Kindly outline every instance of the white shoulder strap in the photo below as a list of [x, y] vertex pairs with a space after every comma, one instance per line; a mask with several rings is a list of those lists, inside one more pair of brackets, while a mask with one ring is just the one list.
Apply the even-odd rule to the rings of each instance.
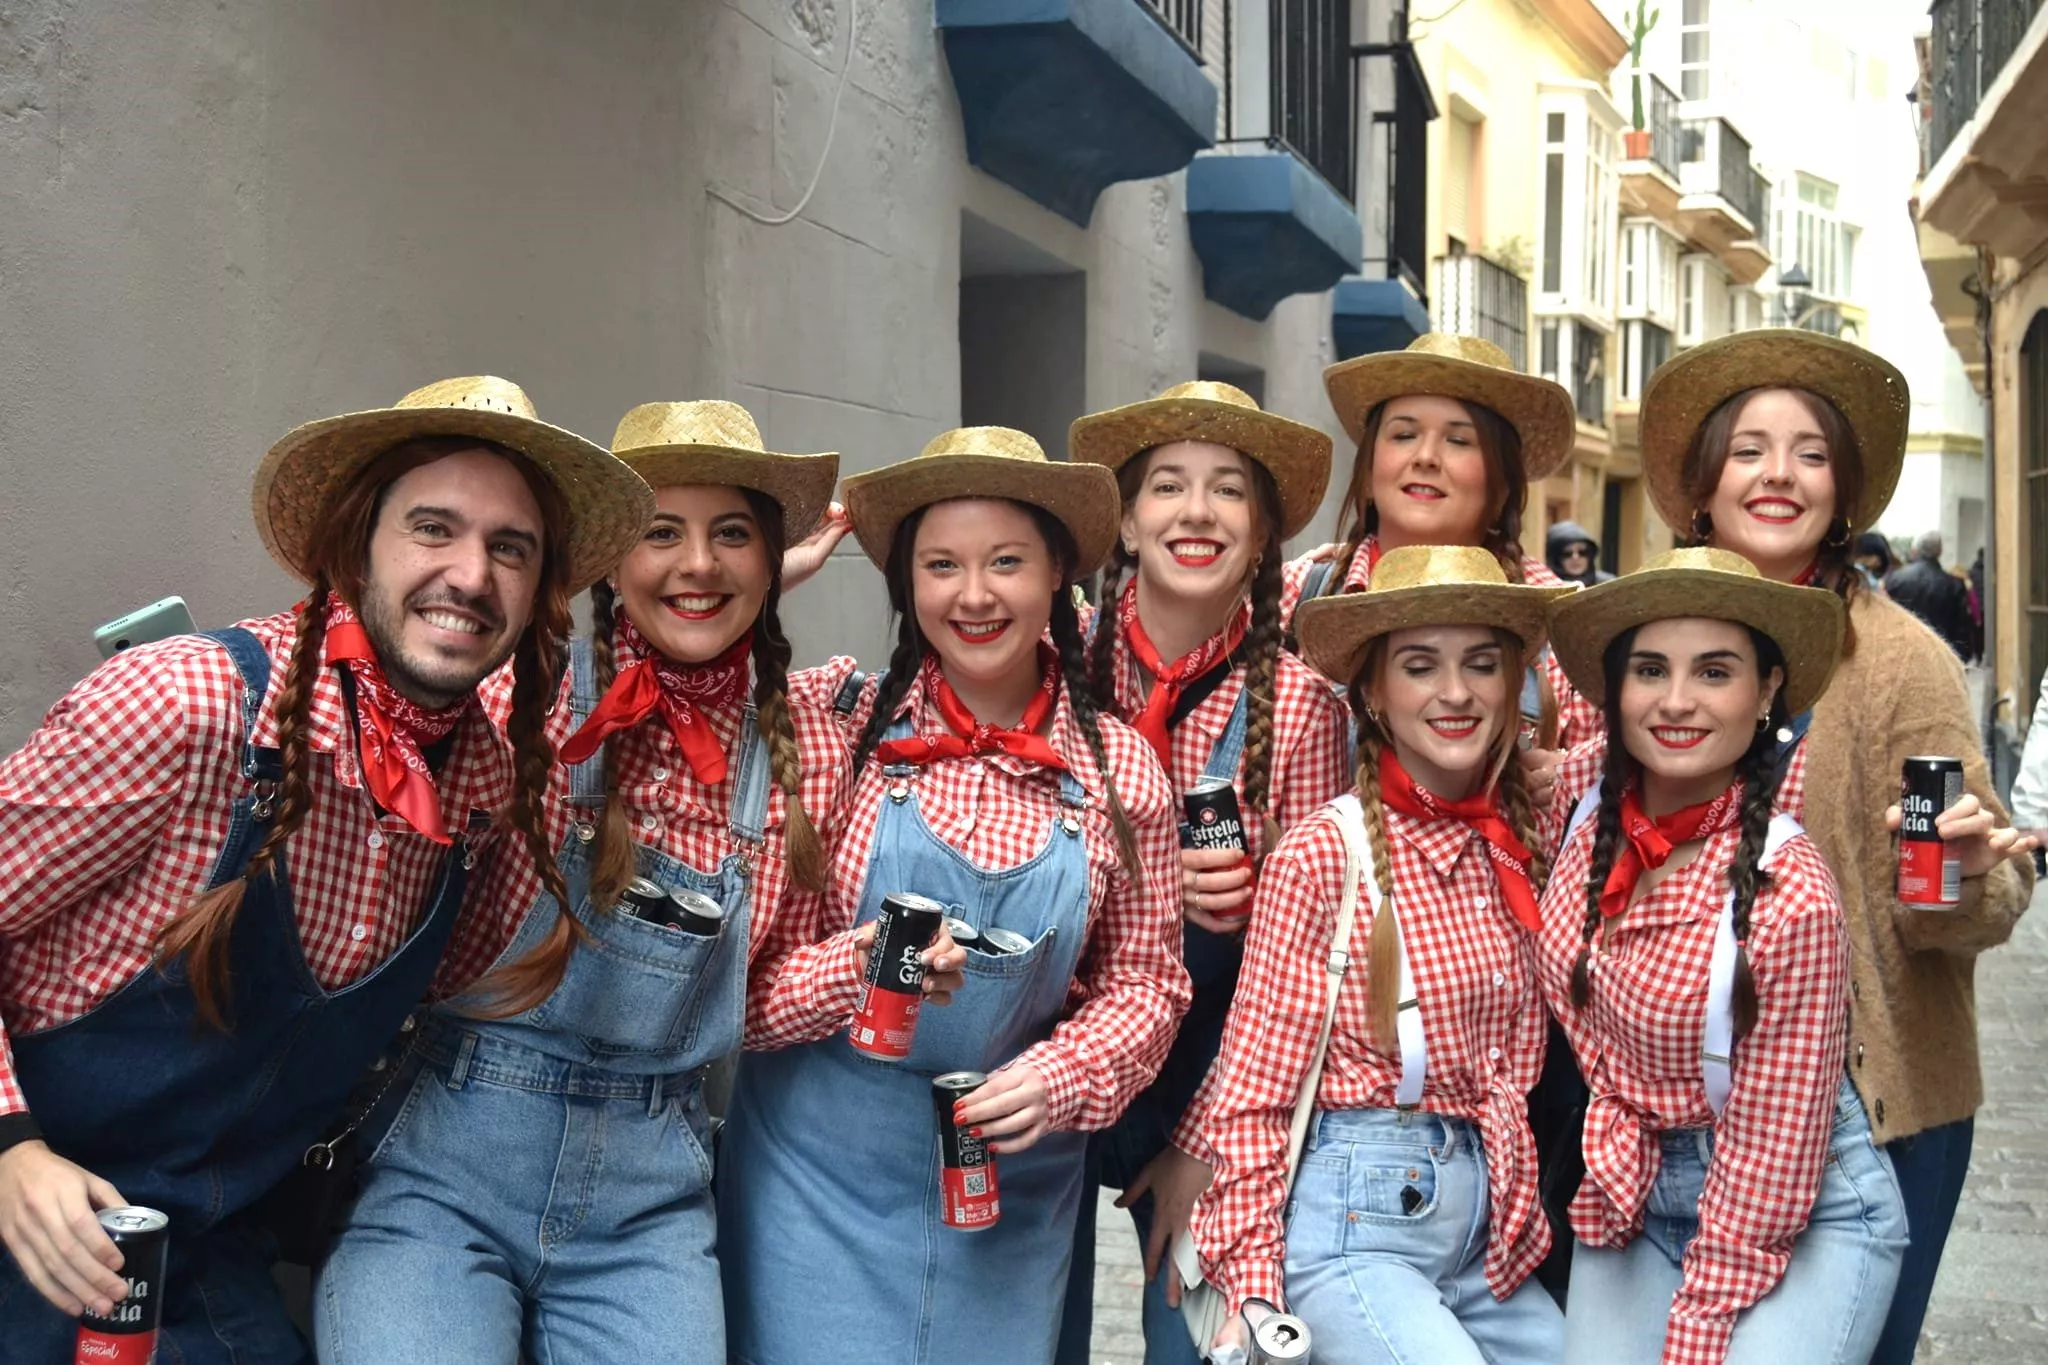
[[1398, 969], [1396, 1031], [1400, 1055], [1401, 1071], [1395, 1097], [1397, 1106], [1410, 1109], [1420, 1103], [1427, 1072], [1427, 1049], [1418, 995], [1394, 903], [1381, 901], [1371, 860], [1370, 845], [1364, 826], [1362, 809], [1354, 793], [1345, 795], [1332, 804], [1349, 847], [1355, 848], [1366, 890], [1371, 898], [1373, 914], [1386, 913], [1395, 918]]
[[[1716, 932], [1709, 977], [1707, 1010], [1702, 1046], [1702, 1076], [1709, 1105], [1716, 1118], [1723, 1112], [1732, 1089], [1732, 1052], [1734, 1044], [1732, 996], [1737, 944], [1734, 933], [1734, 894], [1732, 888], [1724, 901]], [[1770, 823], [1760, 865], [1768, 867], [1784, 844], [1804, 831], [1795, 817], [1780, 812]]]
[[1559, 845], [1560, 851], [1582, 825], [1596, 813], [1600, 803], [1601, 785], [1596, 782], [1588, 791], [1584, 793], [1574, 808]]

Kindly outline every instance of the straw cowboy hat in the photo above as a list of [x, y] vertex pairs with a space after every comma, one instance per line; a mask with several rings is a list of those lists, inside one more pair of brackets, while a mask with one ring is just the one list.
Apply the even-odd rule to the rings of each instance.
[[300, 581], [311, 582], [306, 556], [314, 531], [337, 497], [368, 464], [394, 446], [420, 437], [464, 436], [492, 442], [526, 456], [556, 484], [567, 506], [570, 592], [579, 592], [611, 570], [641, 534], [655, 511], [648, 485], [607, 451], [573, 433], [540, 421], [529, 398], [517, 385], [495, 376], [447, 379], [409, 393], [393, 406], [323, 419], [295, 427], [269, 450], [256, 473], [252, 500], [259, 535], [277, 562]]
[[1903, 465], [1910, 413], [1908, 382], [1896, 368], [1865, 348], [1817, 333], [1792, 329], [1760, 329], [1731, 335], [1690, 348], [1659, 368], [1647, 383], [1640, 409], [1639, 440], [1650, 494], [1664, 522], [1682, 534], [1689, 531], [1696, 508], [1690, 496], [1687, 460], [1696, 432], [1713, 410], [1733, 395], [1753, 388], [1803, 388], [1829, 399], [1855, 432], [1862, 459], [1865, 486], [1856, 506], [1837, 509], [1851, 528], [1867, 529], [1890, 501]]
[[1069, 450], [1072, 461], [1100, 464], [1116, 472], [1136, 455], [1160, 445], [1185, 440], [1208, 442], [1232, 448], [1263, 465], [1275, 480], [1281, 503], [1280, 539], [1292, 538], [1315, 515], [1327, 490], [1333, 445], [1327, 433], [1262, 410], [1249, 393], [1227, 383], [1197, 380], [1172, 386], [1155, 398], [1084, 416], [1071, 425]]
[[1366, 415], [1379, 404], [1404, 395], [1434, 395], [1487, 406], [1514, 427], [1520, 437], [1527, 479], [1533, 483], [1556, 471], [1568, 461], [1576, 438], [1576, 415], [1570, 394], [1555, 382], [1518, 371], [1503, 349], [1484, 339], [1434, 331], [1419, 337], [1403, 351], [1370, 354], [1332, 365], [1324, 371], [1324, 383], [1336, 413], [1354, 442], [1362, 442]]
[[1035, 438], [1014, 429], [993, 426], [952, 429], [932, 439], [916, 457], [846, 479], [843, 499], [856, 536], [872, 561], [884, 568], [899, 523], [914, 511], [939, 502], [958, 499], [1006, 499], [1039, 507], [1059, 520], [1075, 538], [1079, 562], [1071, 570], [1077, 579], [1093, 572], [1108, 557], [1120, 529], [1120, 496], [1114, 475], [1101, 465], [1049, 460]]
[[1785, 700], [1791, 714], [1806, 710], [1825, 692], [1839, 659], [1847, 614], [1840, 598], [1827, 590], [1781, 584], [1763, 577], [1746, 557], [1712, 548], [1686, 548], [1657, 555], [1633, 572], [1574, 594], [1553, 608], [1550, 645], [1576, 690], [1595, 705], [1605, 704], [1604, 654], [1612, 641], [1630, 628], [1671, 618], [1709, 618], [1748, 625], [1775, 640], [1786, 661]]
[[1354, 678], [1371, 640], [1394, 631], [1418, 626], [1461, 625], [1498, 627], [1516, 636], [1532, 653], [1545, 639], [1550, 602], [1577, 591], [1572, 585], [1546, 586], [1511, 584], [1491, 551], [1469, 546], [1406, 546], [1387, 551], [1376, 568], [1368, 590], [1307, 600], [1298, 608], [1293, 622], [1303, 657], [1321, 673], [1343, 683]]
[[766, 452], [753, 416], [742, 406], [718, 399], [683, 402], [652, 402], [634, 407], [620, 419], [611, 452], [654, 488], [678, 485], [721, 485], [752, 489], [774, 498], [783, 508], [786, 538], [791, 544], [809, 535], [825, 515], [837, 477], [837, 453], [796, 455]]

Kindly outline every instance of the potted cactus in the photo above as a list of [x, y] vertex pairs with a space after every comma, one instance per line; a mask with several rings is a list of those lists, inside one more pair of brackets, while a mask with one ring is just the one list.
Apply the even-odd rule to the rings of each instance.
[[1631, 160], [1647, 159], [1651, 154], [1653, 135], [1646, 127], [1641, 64], [1643, 39], [1655, 26], [1661, 14], [1661, 9], [1649, 9], [1647, 0], [1638, 0], [1633, 14], [1628, 16], [1631, 34], [1631, 67], [1632, 129], [1624, 135], [1625, 156]]

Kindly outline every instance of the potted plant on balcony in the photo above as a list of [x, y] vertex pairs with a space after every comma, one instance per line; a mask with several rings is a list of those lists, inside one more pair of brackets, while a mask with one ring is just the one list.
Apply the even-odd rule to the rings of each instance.
[[1644, 38], [1655, 26], [1661, 14], [1661, 9], [1649, 9], [1647, 0], [1638, 0], [1634, 13], [1629, 17], [1631, 30], [1631, 69], [1632, 129], [1624, 134], [1625, 155], [1628, 160], [1647, 159], [1651, 154], [1654, 134], [1646, 128], [1641, 67], [1642, 46]]

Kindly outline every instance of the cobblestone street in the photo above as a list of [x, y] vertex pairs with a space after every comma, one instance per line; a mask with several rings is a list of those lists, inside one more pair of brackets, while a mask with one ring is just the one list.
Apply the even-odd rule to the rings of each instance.
[[[1977, 969], [1979, 1024], [1988, 1100], [1979, 1114], [1969, 1181], [1946, 1253], [1918, 1360], [1959, 1365], [2048, 1365], [2048, 892], [2040, 892], [2010, 944], [1987, 955]], [[1137, 1297], [1141, 1273], [1129, 1219], [1104, 1196], [1100, 1209], [1092, 1365], [1141, 1365], [1143, 1354]]]

